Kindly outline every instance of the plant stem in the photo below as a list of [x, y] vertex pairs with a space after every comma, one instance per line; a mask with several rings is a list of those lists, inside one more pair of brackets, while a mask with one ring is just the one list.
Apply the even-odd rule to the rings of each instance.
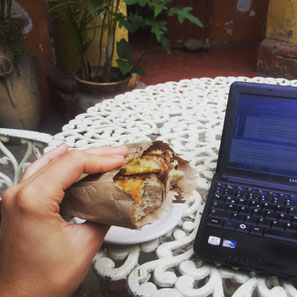
[[[115, 19], [113, 26], [113, 30], [112, 34], [113, 36], [112, 45], [111, 60], [111, 61], [113, 60], [115, 45], [116, 28], [117, 24], [117, 19]], [[120, 0], [117, 0], [115, 10], [115, 15], [118, 15], [118, 12]]]
[[11, 16], [11, 12], [12, 0], [7, 0], [7, 17], [9, 18]]
[[84, 43], [86, 42], [87, 36], [87, 14], [88, 12], [87, 7], [84, 7], [83, 15], [80, 29], [83, 35], [83, 42], [82, 47], [83, 45], [82, 52], [82, 76], [85, 78], [82, 78], [91, 81], [91, 74], [90, 70], [88, 66], [87, 51], [87, 49]]
[[103, 72], [103, 82], [107, 82], [110, 80], [111, 64], [110, 56], [111, 56], [112, 37], [111, 34], [112, 30], [111, 25], [112, 27], [113, 10], [113, 6], [114, 0], [109, 0], [107, 5], [108, 9], [108, 24], [109, 24], [108, 28], [107, 37], [106, 54]]
[[3, 20], [5, 15], [5, 4], [6, 0], [1, 0], [0, 5], [1, 5], [0, 10], [0, 20]]
[[82, 53], [82, 58], [81, 62], [82, 66], [82, 73], [81, 71], [82, 79], [85, 80], [90, 81], [90, 70], [88, 66], [88, 61], [86, 51], [84, 51], [83, 55]]
[[96, 74], [96, 78], [99, 74], [99, 70], [101, 66], [102, 55], [103, 47], [103, 39], [105, 23], [106, 18], [106, 14], [105, 13], [102, 21], [101, 32], [100, 31], [101, 36], [100, 34], [99, 49], [99, 61], [98, 66], [99, 66], [97, 71]]

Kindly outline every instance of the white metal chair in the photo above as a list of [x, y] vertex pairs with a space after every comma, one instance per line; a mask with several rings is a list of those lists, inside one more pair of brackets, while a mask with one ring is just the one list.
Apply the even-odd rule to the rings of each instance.
[[12, 129], [0, 128], [0, 199], [5, 189], [17, 183], [21, 177], [25, 168], [36, 159], [42, 155], [43, 150], [53, 137], [49, 134], [32, 131]]

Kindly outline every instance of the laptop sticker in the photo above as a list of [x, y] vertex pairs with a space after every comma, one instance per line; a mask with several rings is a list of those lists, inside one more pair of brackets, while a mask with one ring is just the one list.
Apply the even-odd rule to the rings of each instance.
[[236, 241], [228, 240], [224, 239], [223, 242], [222, 246], [228, 248], [236, 248], [237, 243]]
[[216, 246], [219, 246], [221, 241], [221, 238], [214, 236], [209, 236], [208, 240], [208, 244]]

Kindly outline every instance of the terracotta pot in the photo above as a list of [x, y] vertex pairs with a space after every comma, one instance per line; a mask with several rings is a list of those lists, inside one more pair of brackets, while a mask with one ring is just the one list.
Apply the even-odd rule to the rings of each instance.
[[[129, 81], [131, 76], [130, 75], [124, 79], [106, 83], [101, 82], [87, 81], [80, 78], [80, 74], [81, 72], [80, 71], [76, 73], [75, 72], [74, 77], [78, 85], [78, 88], [80, 92], [88, 94], [99, 95], [120, 92], [126, 90]], [[97, 72], [98, 73], [100, 78], [100, 73], [102, 73], [102, 67], [92, 67], [91, 72], [93, 78]], [[112, 68], [112, 72], [116, 78], [116, 76], [118, 71], [117, 68]]]
[[38, 127], [40, 116], [40, 95], [39, 88], [33, 64], [32, 57], [26, 55], [16, 70], [10, 58], [10, 55], [6, 54], [0, 47], [0, 127], [31, 130], [36, 130]]

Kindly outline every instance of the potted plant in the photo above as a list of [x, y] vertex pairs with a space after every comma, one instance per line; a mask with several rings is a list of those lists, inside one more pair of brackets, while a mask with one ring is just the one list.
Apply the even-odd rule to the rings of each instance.
[[[198, 26], [202, 26], [201, 21], [190, 13], [192, 8], [188, 7], [183, 7], [171, 6], [171, 0], [71, 0], [59, 0], [57, 4], [50, 9], [50, 13], [71, 29], [72, 35], [76, 41], [81, 57], [81, 70], [75, 74], [77, 81], [82, 85], [88, 85], [94, 87], [99, 84], [109, 85], [114, 84], [116, 80], [120, 83], [126, 83], [132, 73], [144, 74], [144, 72], [138, 65], [134, 65], [132, 59], [132, 47], [128, 41], [124, 38], [118, 41], [115, 39], [117, 28], [126, 28], [128, 32], [135, 33], [138, 29], [149, 27], [156, 39], [169, 54], [170, 52], [170, 44], [166, 36], [167, 30], [167, 17], [177, 16], [180, 23], [187, 19]], [[98, 42], [97, 46], [98, 50], [98, 64], [96, 68], [91, 67], [87, 57], [87, 51], [92, 41], [92, 34], [99, 34]], [[121, 8], [122, 2], [127, 5], [139, 5], [149, 11], [146, 17], [136, 13], [126, 14]], [[116, 52], [117, 58], [113, 60]], [[112, 65], [114, 61], [116, 65]]]
[[23, 31], [24, 27], [27, 23], [27, 19], [14, 14], [14, 8], [12, 0], [1, 0], [0, 5], [0, 94], [0, 126], [8, 128], [25, 129], [33, 130], [38, 127], [40, 111], [40, 101], [39, 88], [37, 82], [31, 57], [26, 54], [23, 41]]

